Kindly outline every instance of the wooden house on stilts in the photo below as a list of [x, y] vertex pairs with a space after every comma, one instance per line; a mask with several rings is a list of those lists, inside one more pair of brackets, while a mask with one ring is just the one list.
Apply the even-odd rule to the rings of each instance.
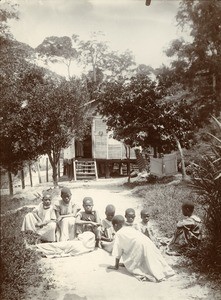
[[85, 137], [85, 139], [81, 141], [73, 139], [71, 144], [68, 148], [64, 149], [63, 157], [64, 161], [64, 172], [70, 180], [91, 179], [96, 179], [100, 177], [108, 178], [108, 177], [116, 175], [128, 175], [131, 169], [136, 169], [136, 155], [134, 149], [124, 145], [123, 143], [112, 138], [110, 132], [108, 132], [106, 123], [99, 114], [92, 117], [91, 128], [91, 134]]

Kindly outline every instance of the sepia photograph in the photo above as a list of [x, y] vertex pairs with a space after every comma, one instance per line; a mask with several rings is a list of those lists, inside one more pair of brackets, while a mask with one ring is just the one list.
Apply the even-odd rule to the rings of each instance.
[[221, 300], [221, 0], [0, 0], [0, 226], [0, 299], [6, 300]]

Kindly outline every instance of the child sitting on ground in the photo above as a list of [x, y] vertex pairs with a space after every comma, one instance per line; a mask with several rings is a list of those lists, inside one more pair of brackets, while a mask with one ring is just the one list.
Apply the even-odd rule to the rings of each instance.
[[84, 211], [80, 211], [77, 215], [75, 225], [76, 223], [76, 235], [77, 235], [86, 231], [90, 231], [94, 233], [95, 235], [95, 247], [99, 247], [101, 238], [101, 229], [98, 227], [101, 226], [100, 219], [97, 211], [93, 210], [93, 199], [90, 197], [85, 197], [83, 200], [83, 205]]
[[56, 233], [57, 241], [63, 241], [74, 240], [75, 236], [75, 218], [77, 213], [80, 209], [76, 203], [70, 198], [72, 198], [72, 194], [70, 189], [64, 186], [61, 190], [61, 200], [57, 201], [54, 205], [54, 207], [57, 219], [57, 231]]
[[141, 232], [145, 235], [152, 240], [157, 247], [159, 246], [158, 243], [158, 242], [154, 235], [153, 230], [150, 224], [149, 223], [150, 215], [148, 210], [147, 209], [143, 209], [140, 214], [141, 216], [142, 221], [139, 223], [138, 224], [138, 230]]
[[127, 209], [126, 209], [125, 213], [126, 223], [125, 221], [125, 226], [131, 226], [136, 229], [138, 230], [138, 225], [135, 223], [134, 222], [135, 216], [136, 218], [135, 211], [133, 208], [129, 208]]
[[51, 204], [52, 196], [53, 195], [45, 193], [47, 194], [43, 195], [42, 202], [31, 212], [26, 215], [23, 221], [22, 227], [21, 231], [27, 232], [29, 231], [37, 233], [39, 235], [39, 239], [37, 239], [41, 242], [54, 242], [55, 240], [56, 221], [56, 217], [55, 212], [52, 205]]
[[103, 249], [110, 253], [112, 252], [113, 244], [113, 243], [115, 232], [112, 224], [112, 220], [115, 214], [115, 208], [113, 205], [109, 204], [110, 205], [107, 205], [105, 210], [106, 218], [102, 220], [101, 227], [102, 232], [101, 239], [101, 245]]
[[182, 208], [182, 212], [183, 214], [186, 218], [183, 220], [178, 222], [177, 224], [177, 228], [172, 239], [169, 244], [166, 253], [170, 255], [179, 255], [187, 246], [191, 246], [195, 247], [200, 243], [202, 235], [202, 225], [201, 220], [198, 216], [194, 215], [193, 214], [194, 209], [194, 205], [191, 201], [187, 201], [183, 203]]

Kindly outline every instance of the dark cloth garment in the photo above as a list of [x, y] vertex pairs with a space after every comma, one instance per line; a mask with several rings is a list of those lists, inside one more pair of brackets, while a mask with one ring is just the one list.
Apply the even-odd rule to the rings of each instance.
[[197, 216], [193, 215], [177, 223], [177, 228], [171, 241], [168, 246], [168, 249], [172, 251], [177, 251], [182, 250], [182, 248], [189, 246], [195, 246], [195, 247], [200, 243], [202, 236], [202, 226], [201, 219]]
[[[96, 239], [100, 239], [101, 235], [101, 229], [98, 227], [91, 224], [76, 224], [76, 233], [77, 235], [87, 231], [93, 232], [95, 235]], [[81, 211], [77, 214], [77, 218], [80, 218], [80, 220], [85, 221], [90, 221], [98, 223], [100, 223], [100, 219], [98, 214], [97, 211], [93, 211], [90, 213], [86, 213], [85, 211]]]

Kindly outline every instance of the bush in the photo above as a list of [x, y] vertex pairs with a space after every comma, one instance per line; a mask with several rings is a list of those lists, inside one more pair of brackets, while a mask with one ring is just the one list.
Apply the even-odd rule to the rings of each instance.
[[9, 213], [1, 216], [1, 280], [2, 289], [1, 294], [1, 299], [24, 299], [26, 292], [30, 286], [35, 287], [42, 283], [47, 284], [47, 279], [44, 278], [44, 274], [43, 270], [39, 268], [38, 262], [40, 257], [38, 254], [31, 250], [26, 248], [21, 231], [21, 227], [23, 219], [26, 213], [27, 213], [32, 209], [25, 208], [14, 213]]
[[205, 241], [204, 249], [203, 254], [199, 257], [203, 261], [202, 265], [206, 265], [208, 269], [208, 264], [213, 268], [221, 270], [221, 202], [221, 134], [221, 124], [218, 120], [214, 118], [219, 128], [217, 136], [209, 135], [212, 136], [211, 145], [211, 149], [212, 151], [210, 155], [204, 155], [199, 165], [195, 167], [193, 177], [193, 186], [199, 196], [200, 203], [206, 212], [206, 217], [205, 222], [207, 231], [207, 235]]

